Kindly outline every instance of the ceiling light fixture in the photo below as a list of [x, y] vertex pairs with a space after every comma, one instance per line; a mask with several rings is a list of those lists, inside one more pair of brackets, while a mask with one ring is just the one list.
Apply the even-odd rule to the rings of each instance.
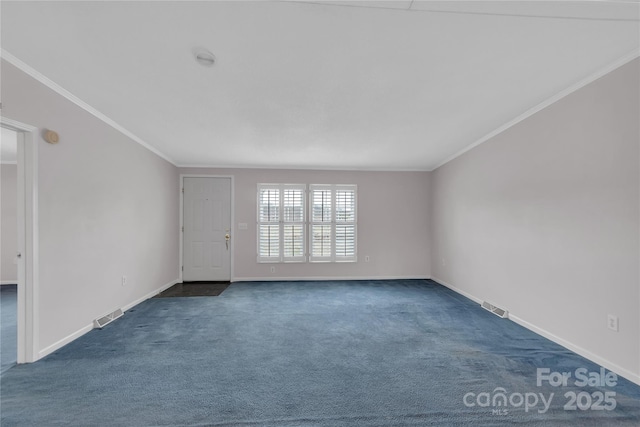
[[216, 59], [214, 55], [210, 52], [204, 49], [199, 49], [195, 51], [195, 58], [199, 64], [203, 66], [210, 67], [214, 65]]

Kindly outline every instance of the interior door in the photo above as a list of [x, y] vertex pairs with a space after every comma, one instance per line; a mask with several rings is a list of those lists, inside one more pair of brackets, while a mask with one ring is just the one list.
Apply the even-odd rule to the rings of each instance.
[[231, 178], [203, 177], [184, 177], [183, 184], [183, 208], [183, 281], [231, 281]]

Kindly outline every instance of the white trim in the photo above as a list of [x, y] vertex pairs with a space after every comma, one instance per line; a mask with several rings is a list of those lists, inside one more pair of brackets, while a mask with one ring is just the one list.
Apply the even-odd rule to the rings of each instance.
[[91, 331], [94, 327], [93, 322], [90, 324], [85, 326], [51, 345], [45, 348], [38, 352], [37, 356], [37, 360], [43, 358], [75, 340], [87, 333]]
[[[267, 263], [304, 263], [308, 261], [307, 252], [307, 227], [308, 223], [307, 202], [308, 193], [306, 184], [276, 183], [258, 183], [256, 190], [256, 222], [255, 226], [256, 234], [256, 262], [260, 264]], [[280, 214], [278, 222], [261, 221], [261, 202], [262, 190], [276, 190], [279, 195]], [[295, 221], [285, 222], [284, 211], [284, 190], [291, 189], [301, 191], [302, 195], [302, 221]], [[284, 228], [287, 225], [302, 226], [303, 245], [302, 243], [303, 255], [286, 257], [285, 255]], [[260, 252], [261, 246], [261, 235], [260, 230], [263, 225], [266, 226], [278, 226], [279, 244], [278, 257], [263, 257]]]
[[15, 120], [4, 117], [0, 117], [0, 124], [2, 127], [10, 129], [17, 132], [37, 132], [38, 128]]
[[442, 161], [428, 171], [433, 171], [494, 137], [551, 105], [602, 77], [620, 67], [632, 61], [640, 56], [640, 49], [635, 49], [626, 55], [576, 83], [563, 90], [558, 93], [497, 128], [473, 143]]
[[26, 341], [26, 362], [33, 362], [37, 360], [37, 353], [39, 346], [39, 316], [40, 312], [39, 297], [39, 242], [39, 208], [38, 175], [39, 167], [38, 154], [39, 150], [35, 132], [23, 132], [24, 164], [25, 222], [24, 230], [26, 239], [24, 250], [26, 257], [24, 264], [26, 274], [23, 288], [25, 292], [25, 309], [26, 323], [24, 336]]
[[232, 278], [232, 282], [267, 282], [284, 281], [282, 282], [291, 281], [370, 281], [393, 280], [427, 280], [430, 278], [426, 276], [414, 275], [416, 276], [379, 276], [375, 277], [371, 276], [338, 276], [334, 277], [322, 276], [309, 276], [287, 277], [236, 277]]
[[135, 306], [157, 295], [167, 289], [168, 289], [177, 283], [179, 283], [179, 279], [175, 279], [150, 292], [128, 304], [127, 304], [121, 308], [125, 312], [129, 310]]
[[[621, 376], [639, 385], [640, 385], [640, 374], [630, 371], [575, 344], [558, 336], [527, 321], [509, 312], [509, 319], [521, 326], [568, 349], [585, 358], [608, 369]], [[473, 295], [466, 292], [434, 276], [432, 280], [473, 301], [480, 304], [483, 300]]]
[[419, 168], [405, 168], [399, 167], [395, 168], [373, 167], [355, 167], [351, 166], [337, 167], [312, 165], [308, 166], [288, 165], [226, 165], [204, 164], [177, 164], [177, 168], [208, 169], [235, 169], [280, 170], [325, 171], [367, 172], [428, 172], [433, 170], [427, 167]]
[[235, 180], [234, 175], [200, 174], [179, 174], [179, 189], [178, 187], [180, 203], [179, 210], [179, 254], [178, 271], [179, 283], [182, 283], [183, 276], [182, 272], [183, 260], [183, 235], [182, 228], [184, 225], [183, 219], [184, 203], [184, 194], [182, 190], [184, 187], [184, 178], [229, 178], [231, 187], [231, 203], [230, 224], [232, 240], [231, 239], [230, 270], [230, 279], [233, 280], [234, 270], [234, 260], [235, 246], [233, 242], [235, 241], [234, 235], [235, 215]]
[[[308, 263], [356, 263], [358, 260], [358, 184], [309, 184], [308, 199], [307, 231], [308, 235]], [[351, 224], [354, 228], [354, 255], [351, 257], [341, 257], [337, 256], [337, 234], [336, 229], [339, 224], [347, 226]], [[338, 222], [336, 216], [337, 194], [339, 190], [353, 191], [354, 197], [354, 217], [353, 221], [346, 222]], [[331, 252], [329, 256], [322, 256], [314, 255], [313, 246], [314, 242], [313, 237], [314, 237], [313, 226], [331, 226]], [[314, 205], [315, 201], [314, 194], [317, 191], [330, 191], [330, 208], [331, 216], [330, 221], [314, 221]]]
[[509, 312], [509, 319], [518, 324], [576, 353], [594, 362], [639, 385], [640, 385], [640, 375], [632, 372], [575, 344], [560, 337], [544, 329], [540, 328], [529, 322]]
[[[37, 360], [43, 358], [84, 335], [94, 329], [94, 324], [93, 322], [81, 328], [58, 341], [52, 344], [38, 352]], [[174, 285], [178, 280], [174, 280], [147, 294], [131, 303], [128, 304], [121, 309], [125, 312], [144, 301], [151, 298]]]
[[176, 164], [171, 158], [146, 142], [107, 116], [68, 91], [16, 57], [4, 49], [1, 49], [1, 57], [11, 64], [47, 87], [65, 98], [92, 115], [120, 132], [132, 140], [175, 166]]
[[635, 49], [614, 62], [556, 94], [492, 131], [468, 146], [441, 161], [434, 167], [417, 168], [349, 167], [295, 166], [280, 165], [276, 166], [262, 165], [224, 165], [202, 164], [178, 164], [172, 159], [114, 121], [34, 69], [2, 48], [0, 56], [19, 69], [49, 88], [122, 133], [155, 154], [179, 168], [245, 169], [313, 170], [348, 171], [412, 172], [418, 172], [433, 171], [526, 119], [563, 98], [589, 84], [640, 56], [640, 49]]
[[17, 266], [18, 271], [17, 290], [17, 363], [28, 363], [37, 360], [37, 354], [39, 335], [39, 313], [38, 309], [39, 287], [39, 261], [38, 194], [38, 146], [35, 136], [38, 128], [15, 120], [0, 116], [0, 126], [17, 132], [18, 143], [17, 150], [17, 168], [18, 250], [22, 255]]
[[17, 285], [17, 279], [15, 280], [8, 280], [0, 281], [0, 286], [5, 285]]
[[431, 280], [438, 283], [467, 298], [479, 304], [480, 304], [484, 301], [482, 299], [478, 298], [473, 295], [466, 292], [436, 277], [432, 277]]
[[[34, 305], [27, 303], [26, 280], [27, 274], [26, 257], [25, 253], [20, 261], [18, 261], [17, 268], [18, 281], [17, 292], [17, 363], [23, 363], [33, 361], [33, 344], [32, 329], [26, 326], [34, 323], [27, 320], [27, 307]], [[25, 251], [27, 240], [26, 232], [27, 224], [26, 211], [25, 206], [28, 199], [25, 175], [25, 151], [24, 136], [18, 133], [17, 154], [18, 163], [17, 172], [17, 232], [18, 242], [17, 251], [21, 253]]]

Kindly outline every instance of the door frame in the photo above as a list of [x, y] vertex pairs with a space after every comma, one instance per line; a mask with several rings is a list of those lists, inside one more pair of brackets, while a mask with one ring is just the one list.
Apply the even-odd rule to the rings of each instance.
[[38, 306], [39, 296], [39, 240], [38, 217], [38, 151], [37, 136], [38, 128], [4, 117], [0, 116], [0, 126], [14, 131], [18, 134], [17, 159], [17, 218], [18, 250], [21, 255], [18, 265], [17, 306], [17, 363], [29, 363], [38, 360], [39, 324]]
[[200, 174], [180, 174], [180, 178], [179, 195], [180, 199], [179, 224], [179, 250], [178, 277], [181, 284], [183, 281], [183, 261], [184, 243], [183, 238], [184, 216], [184, 195], [183, 191], [184, 185], [184, 178], [221, 178], [230, 179], [231, 190], [230, 193], [230, 220], [231, 224], [230, 225], [232, 240], [230, 259], [230, 281], [234, 282], [234, 264], [235, 242], [234, 223], [235, 225], [235, 194], [234, 175]]

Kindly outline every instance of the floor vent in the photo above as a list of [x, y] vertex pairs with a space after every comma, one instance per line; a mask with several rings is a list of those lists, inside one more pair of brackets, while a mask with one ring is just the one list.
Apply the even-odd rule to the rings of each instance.
[[123, 313], [122, 309], [118, 309], [113, 312], [95, 320], [94, 321], [94, 327], [97, 328], [102, 328], [106, 325], [123, 316], [124, 313]]
[[505, 310], [501, 308], [495, 306], [485, 301], [481, 304], [482, 308], [483, 308], [493, 313], [502, 318], [507, 318], [509, 313]]

